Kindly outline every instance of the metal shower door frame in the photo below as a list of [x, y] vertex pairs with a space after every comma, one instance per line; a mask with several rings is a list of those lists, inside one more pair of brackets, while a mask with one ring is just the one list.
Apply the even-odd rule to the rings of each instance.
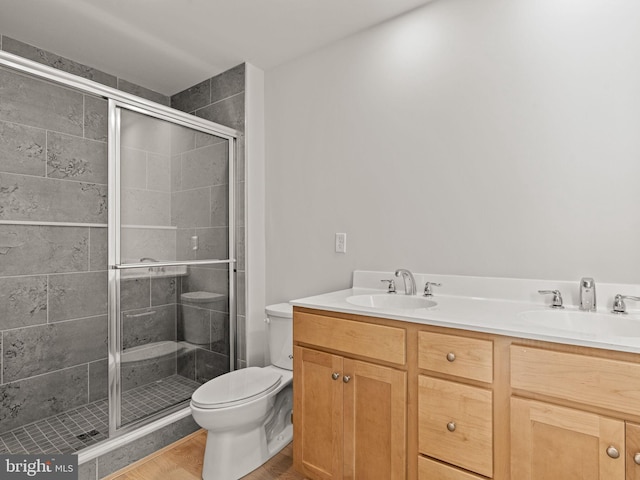
[[229, 218], [228, 258], [220, 260], [175, 261], [156, 263], [155, 266], [229, 264], [229, 340], [230, 371], [235, 369], [236, 343], [236, 321], [235, 280], [236, 276], [235, 225], [235, 173], [236, 131], [197, 117], [151, 104], [129, 103], [125, 101], [109, 98], [108, 105], [108, 233], [109, 240], [108, 267], [108, 353], [109, 403], [109, 437], [117, 436], [150, 422], [180, 406], [164, 410], [144, 419], [122, 427], [121, 423], [121, 395], [122, 391], [120, 366], [121, 360], [122, 330], [120, 319], [120, 283], [122, 270], [140, 268], [142, 264], [122, 264], [120, 254], [120, 236], [121, 232], [120, 213], [121, 204], [120, 195], [121, 191], [120, 186], [121, 174], [120, 163], [121, 113], [123, 109], [192, 129], [228, 140], [229, 176], [228, 200]]

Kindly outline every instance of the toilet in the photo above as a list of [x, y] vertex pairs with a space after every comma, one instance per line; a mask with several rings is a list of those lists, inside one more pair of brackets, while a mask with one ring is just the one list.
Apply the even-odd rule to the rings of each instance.
[[291, 422], [293, 365], [292, 320], [292, 307], [288, 304], [278, 304], [266, 307], [269, 343], [270, 365], [263, 367], [250, 367], [233, 371], [215, 378], [202, 385], [193, 393], [190, 406], [193, 418], [200, 426], [208, 431], [202, 476], [203, 480], [237, 480], [263, 464], [288, 444], [293, 439], [293, 427]]

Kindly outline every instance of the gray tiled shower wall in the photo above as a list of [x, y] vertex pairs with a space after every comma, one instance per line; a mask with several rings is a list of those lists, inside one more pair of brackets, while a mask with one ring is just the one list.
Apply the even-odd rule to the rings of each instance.
[[[245, 281], [246, 277], [245, 252], [246, 245], [245, 210], [245, 82], [246, 69], [243, 63], [225, 72], [205, 80], [171, 97], [171, 107], [234, 128], [239, 132], [237, 142], [235, 180], [236, 234], [237, 281], [236, 286], [237, 312], [237, 347], [236, 356], [239, 367], [245, 366], [246, 353], [245, 334]], [[189, 280], [195, 282], [202, 281], [197, 279], [206, 277], [206, 272], [200, 272]]]
[[[0, 225], [0, 422], [3, 431], [105, 396], [107, 380], [106, 312], [107, 300], [107, 231], [103, 226], [72, 226]], [[107, 131], [107, 101], [0, 68], [0, 83], [3, 87], [0, 102], [0, 220], [63, 222], [105, 224], [107, 211], [106, 149]], [[204, 101], [194, 103], [194, 108], [184, 108], [193, 88], [170, 98], [116, 77], [5, 36], [0, 36], [0, 49], [88, 79], [237, 128], [242, 133], [238, 139], [236, 183], [238, 297], [239, 328], [238, 357], [242, 365], [244, 357], [244, 161], [244, 65], [203, 82]], [[226, 269], [197, 268], [186, 277], [148, 278], [124, 281], [123, 300], [133, 312], [158, 307], [161, 328], [154, 324], [151, 330], [169, 339], [183, 340], [182, 328], [171, 330], [172, 322], [183, 328], [185, 320], [178, 305], [181, 292], [211, 289], [211, 282], [227, 285]], [[179, 373], [203, 381], [223, 370], [228, 349], [222, 338], [228, 334], [228, 306], [211, 308], [193, 304], [195, 326], [210, 336], [175, 365]], [[80, 467], [81, 479], [98, 479], [198, 428], [189, 417]], [[221, 235], [223, 213], [213, 207], [209, 226], [193, 224], [181, 226], [175, 242], [184, 245], [192, 229], [199, 229], [206, 246]], [[124, 382], [132, 386], [140, 383], [145, 376], [131, 371]], [[182, 187], [173, 174], [171, 195], [177, 195]], [[162, 169], [151, 169], [149, 181], [163, 183], [167, 178], [150, 178]], [[186, 171], [184, 181], [198, 182], [198, 175]], [[147, 340], [135, 336], [139, 329], [131, 328], [131, 343]], [[223, 194], [224, 187], [211, 188], [212, 199]], [[172, 172], [178, 162], [171, 158]], [[149, 154], [148, 163], [156, 160]]]

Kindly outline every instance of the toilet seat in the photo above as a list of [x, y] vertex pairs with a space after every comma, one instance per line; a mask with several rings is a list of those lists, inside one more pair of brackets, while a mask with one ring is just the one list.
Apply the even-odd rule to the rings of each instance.
[[267, 394], [277, 388], [282, 380], [282, 375], [272, 370], [258, 367], [250, 367], [225, 374], [215, 378], [200, 386], [192, 395], [192, 404], [197, 407], [205, 409], [215, 409], [229, 407], [245, 403]]

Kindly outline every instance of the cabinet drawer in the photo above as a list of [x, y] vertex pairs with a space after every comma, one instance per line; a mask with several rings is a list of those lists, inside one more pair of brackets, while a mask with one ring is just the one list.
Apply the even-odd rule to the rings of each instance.
[[337, 318], [314, 314], [295, 312], [294, 317], [294, 342], [298, 342], [379, 360], [402, 365], [406, 364], [406, 329]]
[[449, 466], [424, 457], [419, 457], [418, 464], [418, 480], [486, 480], [482, 477], [477, 476], [465, 471], [460, 470], [454, 467]]
[[418, 364], [420, 368], [480, 381], [490, 383], [493, 379], [493, 341], [427, 332], [419, 332], [418, 337], [419, 350], [418, 355]]
[[493, 434], [492, 411], [492, 392], [485, 389], [420, 375], [419, 380], [419, 452], [491, 478], [493, 470]]
[[629, 414], [640, 415], [640, 364], [630, 362], [593, 357], [587, 355], [558, 352], [515, 345], [510, 346], [511, 367], [511, 387], [572, 401], [618, 411]]

